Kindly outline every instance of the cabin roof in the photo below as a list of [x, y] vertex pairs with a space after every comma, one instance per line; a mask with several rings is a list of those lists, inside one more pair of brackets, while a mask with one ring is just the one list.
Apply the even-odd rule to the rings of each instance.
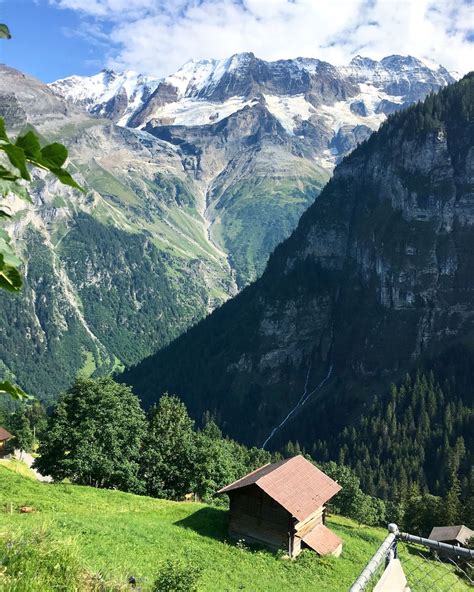
[[469, 538], [474, 537], [474, 531], [470, 529], [464, 525], [455, 525], [457, 526], [452, 526], [434, 527], [430, 533], [429, 538], [440, 542], [449, 541], [456, 541], [461, 544], [465, 544]]
[[0, 441], [5, 441], [10, 439], [13, 438], [13, 435], [4, 428], [0, 426]]
[[321, 555], [327, 555], [332, 553], [344, 542], [335, 534], [325, 526], [323, 524], [319, 524], [303, 537], [303, 542], [312, 549]]
[[341, 490], [341, 486], [302, 456], [299, 455], [273, 464], [268, 464], [252, 472], [240, 479], [219, 490], [219, 494], [226, 493], [252, 485], [256, 485], [301, 522]]

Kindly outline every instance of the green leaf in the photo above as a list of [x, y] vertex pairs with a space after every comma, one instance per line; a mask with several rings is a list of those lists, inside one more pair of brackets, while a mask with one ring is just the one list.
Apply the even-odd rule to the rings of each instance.
[[9, 28], [6, 24], [0, 24], [0, 39], [11, 39], [11, 34]]
[[64, 184], [78, 189], [83, 192], [85, 192], [84, 188], [81, 187], [66, 170], [61, 168], [55, 169], [50, 169], [53, 174]]
[[0, 381], [0, 395], [6, 395], [4, 394], [10, 395], [13, 399], [20, 400], [29, 400], [33, 399], [33, 397], [24, 392], [21, 388], [13, 384], [8, 381]]
[[10, 292], [18, 292], [22, 286], [22, 278], [18, 268], [21, 264], [21, 260], [16, 256], [10, 244], [11, 239], [5, 229], [0, 228], [0, 288]]
[[37, 162], [41, 161], [41, 147], [38, 138], [32, 131], [28, 131], [24, 136], [19, 136], [16, 141], [15, 145], [22, 149], [27, 160], [32, 160]]
[[0, 165], [0, 179], [14, 182], [20, 179], [20, 177], [19, 177], [12, 172], [6, 168], [4, 166]]
[[21, 275], [16, 267], [6, 264], [4, 261], [3, 255], [0, 254], [0, 288], [10, 292], [17, 292], [21, 289], [22, 285], [22, 280]]
[[41, 154], [43, 163], [48, 163], [48, 168], [61, 168], [65, 162], [67, 158], [68, 154], [66, 147], [61, 144], [57, 143], [53, 143], [46, 146], [41, 149]]
[[0, 118], [0, 140], [7, 141], [5, 142], [10, 142], [10, 141], [6, 132], [4, 119], [2, 118]]
[[10, 237], [5, 229], [0, 228], [0, 265], [3, 263], [10, 266], [18, 267], [21, 265], [21, 261], [16, 255], [11, 245], [11, 241]]
[[12, 165], [19, 170], [21, 177], [26, 180], [31, 180], [29, 173], [26, 166], [26, 159], [25, 154], [22, 148], [18, 146], [11, 144], [0, 145], [0, 150], [3, 150], [7, 155]]

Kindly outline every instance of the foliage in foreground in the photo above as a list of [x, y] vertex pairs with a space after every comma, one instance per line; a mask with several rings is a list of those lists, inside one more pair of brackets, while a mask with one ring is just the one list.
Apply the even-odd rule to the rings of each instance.
[[154, 588], [153, 592], [198, 592], [198, 582], [202, 573], [202, 569], [195, 564], [178, 560], [168, 560], [160, 569], [159, 574], [154, 584]]
[[50, 417], [38, 450], [40, 456], [36, 461], [36, 467], [43, 474], [52, 476], [55, 481], [68, 479], [75, 483], [123, 490], [176, 500], [182, 499], [187, 493], [194, 492], [202, 499], [210, 499], [219, 488], [258, 467], [272, 461], [270, 453], [255, 448], [248, 449], [234, 441], [223, 438], [221, 431], [211, 419], [207, 418], [203, 430], [197, 432], [186, 408], [177, 397], [164, 395], [158, 404], [150, 409], [146, 420], [138, 399], [127, 386], [120, 385], [109, 378], [91, 379], [79, 378], [66, 394], [59, 399]]
[[92, 590], [95, 588], [89, 585], [93, 580], [83, 568], [76, 543], [69, 537], [60, 538], [47, 528], [39, 528], [31, 531], [23, 531], [0, 539], [0, 590], [12, 592], [42, 592], [55, 589], [64, 590]]
[[[83, 191], [82, 187], [77, 183], [64, 167], [69, 152], [62, 144], [54, 143], [41, 147], [39, 140], [35, 133], [30, 130], [13, 141], [7, 135], [4, 118], [0, 118], [0, 151], [5, 158], [5, 162], [0, 164], [0, 197], [4, 198], [10, 194], [14, 194], [22, 199], [29, 200], [29, 195], [22, 182], [31, 182], [30, 168], [40, 169], [50, 172], [62, 183]], [[8, 234], [4, 229], [0, 227], [0, 288], [10, 292], [18, 292], [22, 286], [22, 280], [19, 268], [21, 263], [11, 245], [11, 240]], [[0, 385], [0, 395], [9, 395], [12, 399], [23, 400], [30, 398], [21, 388], [7, 380], [1, 380]], [[0, 39], [11, 39], [10, 31], [6, 24], [0, 24]], [[11, 217], [7, 207], [0, 201], [0, 219], [7, 219]]]

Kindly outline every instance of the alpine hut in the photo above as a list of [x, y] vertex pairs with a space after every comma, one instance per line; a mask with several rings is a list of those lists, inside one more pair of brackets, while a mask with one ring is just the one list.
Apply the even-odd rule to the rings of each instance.
[[6, 445], [9, 440], [13, 438], [13, 435], [10, 433], [4, 428], [0, 426], [0, 457], [1, 457], [5, 456], [6, 452]]
[[285, 549], [291, 557], [296, 557], [304, 547], [309, 548], [321, 555], [331, 555], [339, 556], [342, 550], [342, 540], [325, 526], [325, 503], [341, 490], [341, 486], [303, 457], [299, 455], [279, 462], [265, 465], [242, 478], [219, 490], [218, 494], [228, 494], [230, 503], [230, 537], [237, 539], [242, 539], [252, 543], [262, 543], [274, 549]]
[[463, 525], [458, 525], [456, 526], [450, 526], [434, 527], [429, 536], [430, 539], [457, 546], [466, 546], [468, 542], [474, 535], [474, 531]]

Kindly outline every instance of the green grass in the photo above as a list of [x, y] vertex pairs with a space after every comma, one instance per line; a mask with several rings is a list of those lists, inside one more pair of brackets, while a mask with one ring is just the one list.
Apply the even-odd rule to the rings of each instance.
[[120, 200], [124, 205], [134, 205], [139, 206], [140, 202], [134, 192], [121, 181], [96, 163], [93, 164], [86, 171], [82, 171], [85, 175], [89, 184], [101, 193], [113, 196]]
[[83, 353], [85, 353], [85, 359], [83, 367], [77, 373], [86, 378], [90, 377], [94, 373], [97, 368], [94, 355], [92, 352], [87, 350]]
[[0, 513], [0, 533], [12, 533], [16, 536], [45, 531], [56, 541], [73, 539], [80, 563], [86, 572], [100, 574], [108, 581], [124, 583], [131, 574], [139, 579], [144, 591], [149, 590], [161, 563], [171, 558], [194, 562], [204, 570], [199, 590], [219, 592], [245, 590], [253, 592], [280, 592], [284, 590], [313, 591], [323, 590], [332, 591], [347, 590], [376, 549], [386, 533], [381, 529], [357, 526], [353, 521], [340, 517], [331, 517], [328, 525], [344, 539], [343, 555], [338, 559], [331, 557], [321, 558], [307, 551], [297, 561], [291, 561], [264, 549], [242, 549], [227, 540], [227, 511], [196, 503], [180, 503], [137, 496], [116, 491], [100, 490], [66, 484], [50, 485], [33, 481], [0, 467], [0, 509], [13, 504], [14, 510], [24, 505], [34, 506], [34, 514]]
[[34, 473], [25, 463], [20, 461], [16, 459], [10, 459], [8, 460], [4, 459], [0, 459], [0, 467], [27, 478], [31, 479], [36, 480], [36, 477]]

